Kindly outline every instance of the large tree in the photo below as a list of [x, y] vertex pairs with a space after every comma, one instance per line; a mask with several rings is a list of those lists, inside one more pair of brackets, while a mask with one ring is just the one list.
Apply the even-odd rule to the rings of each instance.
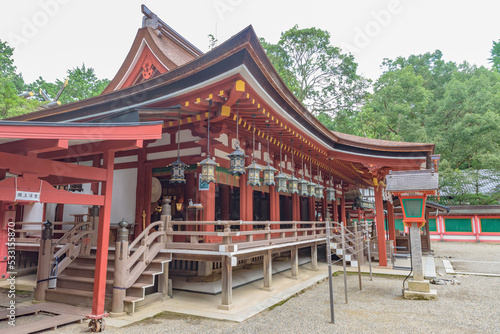
[[496, 42], [494, 41], [493, 40], [493, 45], [491, 51], [490, 50], [491, 55], [491, 59], [490, 57], [489, 59], [492, 64], [493, 68], [500, 72], [500, 40]]
[[271, 44], [261, 38], [261, 43], [272, 63], [284, 81], [297, 98], [315, 115], [323, 114], [332, 117], [360, 106], [365, 96], [368, 81], [357, 73], [357, 65], [352, 55], [343, 53], [340, 48], [330, 45], [330, 34], [326, 31], [316, 28], [300, 29], [297, 25], [282, 34], [277, 44]]
[[24, 91], [25, 86], [22, 76], [16, 72], [17, 70], [16, 66], [14, 65], [13, 54], [14, 49], [10, 47], [7, 43], [0, 40], [0, 119], [14, 116], [30, 112], [36, 110], [40, 104], [36, 101], [19, 97], [18, 94]]
[[498, 176], [500, 168], [500, 85], [500, 72], [464, 63], [459, 65], [443, 61], [441, 52], [436, 52], [384, 61], [383, 66], [385, 71], [374, 85], [374, 92], [358, 116], [361, 131], [368, 137], [418, 142], [431, 142], [436, 144], [436, 153], [441, 154], [442, 183], [448, 190], [453, 189], [458, 195], [452, 198], [455, 203], [481, 203], [485, 204], [498, 200], [498, 197], [463, 190], [472, 188], [477, 182], [473, 175], [483, 175], [485, 169]]
[[[77, 101], [99, 95], [109, 83], [109, 79], [99, 79], [96, 75], [93, 68], [87, 67], [83, 63], [82, 66], [67, 70], [68, 85], [58, 100], [63, 104]], [[38, 94], [41, 87], [51, 98], [54, 98], [62, 85], [64, 84], [64, 80], [58, 79], [53, 83], [47, 82], [40, 76], [36, 81], [28, 85], [29, 89], [36, 92], [38, 100], [43, 100], [42, 96]]]

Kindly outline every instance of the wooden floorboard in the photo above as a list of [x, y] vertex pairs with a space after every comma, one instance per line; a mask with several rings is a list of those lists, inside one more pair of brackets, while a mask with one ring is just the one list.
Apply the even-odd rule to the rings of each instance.
[[[31, 305], [19, 308], [16, 308], [15, 313], [16, 313], [16, 317], [35, 313], [39, 312], [41, 310], [42, 304], [33, 304], [35, 305]], [[6, 309], [8, 310], [4, 310], [0, 311], [0, 321], [7, 319], [8, 315], [10, 314], [10, 310]]]
[[52, 317], [30, 323], [22, 324], [24, 325], [15, 326], [0, 330], [0, 334], [24, 334], [33, 333], [44, 330], [52, 329], [56, 329], [61, 326], [82, 320], [82, 316], [69, 314], [63, 314], [59, 315], [53, 316]]
[[[14, 327], [12, 326], [0, 330], [0, 334], [13, 334], [32, 333], [44, 330], [57, 328], [57, 327], [85, 319], [87, 315], [91, 313], [91, 309], [52, 302], [47, 302], [16, 308], [16, 318], [40, 312], [54, 314], [50, 317], [42, 320], [38, 320]], [[9, 310], [0, 311], [0, 320], [6, 321], [9, 311]]]

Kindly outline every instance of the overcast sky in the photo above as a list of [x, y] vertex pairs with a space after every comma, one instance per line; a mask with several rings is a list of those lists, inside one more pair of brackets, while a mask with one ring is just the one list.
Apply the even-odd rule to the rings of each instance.
[[383, 59], [442, 50], [445, 59], [458, 62], [467, 61], [474, 64], [490, 67], [488, 63], [492, 42], [500, 39], [500, 2], [496, 0], [465, 1], [461, 0], [302, 0], [298, 1], [246, 0], [124, 0], [120, 1], [100, 0], [25, 0], [21, 1], [2, 1], [0, 5], [0, 40], [9, 42], [16, 47], [14, 56], [15, 64], [28, 83], [40, 76], [49, 81], [65, 77], [66, 70], [83, 64], [95, 69], [98, 77], [112, 79], [128, 52], [137, 30], [141, 26], [142, 14], [139, 7], [143, 2], [164, 21], [202, 51], [208, 50], [208, 34], [215, 34], [221, 43], [250, 24], [258, 35], [273, 43], [277, 42], [281, 33], [298, 24], [300, 28], [315, 27], [330, 31], [332, 44], [352, 53], [359, 64], [360, 73], [375, 80], [380, 74], [380, 65]]

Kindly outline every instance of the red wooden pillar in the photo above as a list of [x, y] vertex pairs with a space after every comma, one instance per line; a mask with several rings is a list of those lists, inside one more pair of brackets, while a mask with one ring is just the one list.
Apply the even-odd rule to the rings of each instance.
[[[274, 185], [270, 185], [272, 186], [269, 186], [269, 196], [270, 204], [269, 208], [270, 212], [270, 221], [276, 221], [276, 196], [277, 194], [275, 190], [275, 186]], [[275, 227], [272, 228], [275, 229]]]
[[152, 169], [151, 165], [147, 164], [145, 168], [145, 175], [144, 204], [144, 209], [146, 214], [145, 219], [145, 227], [149, 226], [151, 222], [151, 218], [152, 210], [151, 205], [152, 183]]
[[387, 266], [387, 259], [385, 239], [385, 229], [383, 207], [382, 186], [379, 185], [378, 187], [375, 187], [375, 197], [376, 219], [376, 224], [378, 244], [379, 258], [379, 266]]
[[229, 218], [230, 212], [230, 187], [226, 185], [223, 185], [220, 189], [220, 193], [221, 213], [221, 219], [224, 220], [228, 220]]
[[293, 193], [295, 194], [292, 194], [292, 220], [295, 221], [299, 221], [300, 219], [300, 201], [299, 196], [297, 193]]
[[141, 233], [143, 228], [142, 223], [142, 217], [144, 209], [145, 185], [145, 177], [144, 179], [146, 157], [147, 157], [145, 148], [140, 148], [138, 151], [137, 174], [136, 200], [136, 208], [135, 223], [134, 236], [137, 237]]
[[246, 217], [247, 196], [246, 187], [247, 177], [245, 173], [240, 176], [239, 182], [240, 196], [240, 220], [246, 221], [250, 220]]
[[345, 195], [343, 190], [342, 192], [341, 201], [340, 206], [341, 204], [341, 220], [345, 226], [347, 224], [347, 220], [345, 204]]
[[[209, 190], [204, 191], [200, 191], [200, 201], [204, 209], [204, 221], [215, 221], [215, 186], [216, 186], [213, 182], [209, 182]], [[205, 231], [210, 232], [214, 232], [214, 225], [209, 225], [205, 227]], [[208, 236], [205, 238], [206, 242], [211, 242], [214, 240], [214, 236]]]
[[[101, 155], [99, 154], [93, 156], [92, 165], [94, 167], [100, 167], [101, 165]], [[95, 182], [91, 184], [91, 190], [94, 195], [98, 195], [99, 189], [99, 183], [97, 182]]]
[[114, 152], [107, 151], [109, 152], [104, 153], [103, 165], [106, 169], [106, 181], [102, 183], [101, 192], [104, 197], [104, 206], [100, 209], [97, 243], [97, 249], [95, 271], [93, 296], [92, 313], [88, 317], [92, 319], [99, 319], [105, 316], [104, 310], [105, 304], [106, 280], [109, 242], [110, 224], [110, 220], [112, 200], [112, 193], [114, 166]]
[[334, 200], [332, 202], [333, 219], [334, 222], [338, 222], [338, 209], [337, 200], [335, 197]]
[[[280, 220], [279, 207], [279, 195], [276, 191], [276, 186], [269, 186], [270, 212], [270, 221], [278, 221]], [[277, 230], [281, 227], [280, 226], [279, 224], [271, 224], [271, 229], [273, 230]], [[275, 237], [279, 235], [279, 233], [274, 233], [271, 237]]]
[[387, 204], [388, 219], [389, 237], [390, 240], [393, 240], [394, 247], [396, 247], [396, 243], [395, 226], [394, 212], [394, 208], [393, 204], [388, 201]]
[[275, 219], [276, 221], [280, 221], [281, 220], [280, 207], [280, 195], [277, 191], [276, 193], [275, 200], [276, 204], [275, 205]]

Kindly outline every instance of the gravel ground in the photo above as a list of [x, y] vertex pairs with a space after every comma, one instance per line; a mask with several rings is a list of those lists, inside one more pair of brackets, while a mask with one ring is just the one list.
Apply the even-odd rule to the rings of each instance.
[[[435, 301], [415, 301], [405, 300], [402, 296], [402, 277], [374, 276], [371, 282], [368, 276], [363, 276], [363, 290], [359, 292], [357, 275], [348, 275], [348, 290], [349, 304], [344, 303], [343, 276], [334, 276], [335, 324], [330, 324], [328, 282], [324, 281], [306, 290], [282, 304], [259, 314], [241, 323], [223, 321], [173, 314], [163, 314], [128, 327], [119, 329], [106, 329], [106, 333], [301, 333], [434, 333], [500, 333], [500, 277], [489, 277], [465, 275], [450, 276], [445, 274], [441, 259], [484, 261], [500, 261], [500, 244], [450, 243], [433, 242], [432, 247], [435, 251], [437, 271], [439, 278], [457, 279], [461, 284], [453, 285], [434, 285], [430, 287], [437, 290], [439, 299]], [[86, 331], [81, 323], [64, 327], [52, 333], [81, 333]], [[484, 262], [481, 267], [485, 270], [490, 266]], [[474, 269], [481, 269], [474, 263]]]

